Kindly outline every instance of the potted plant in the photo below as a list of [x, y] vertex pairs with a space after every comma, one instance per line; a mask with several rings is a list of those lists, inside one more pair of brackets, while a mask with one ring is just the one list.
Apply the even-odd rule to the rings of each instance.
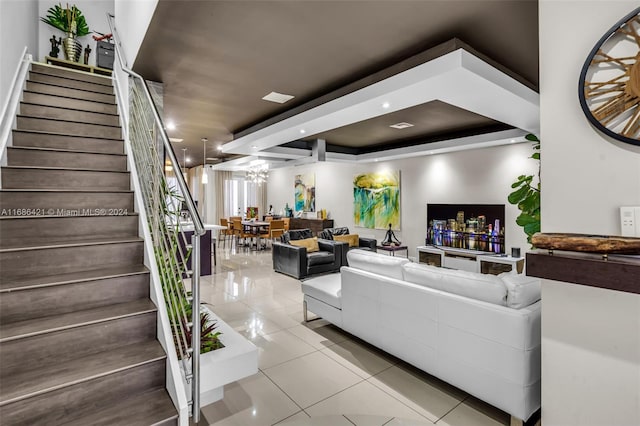
[[63, 39], [63, 43], [65, 58], [72, 61], [78, 62], [82, 51], [82, 45], [78, 42], [76, 38], [88, 35], [90, 31], [82, 12], [74, 5], [73, 6], [64, 8], [60, 4], [49, 8], [45, 17], [40, 17], [41, 21], [54, 27], [65, 33], [67, 37]]
[[516, 219], [516, 223], [523, 228], [529, 243], [532, 243], [531, 238], [535, 233], [540, 231], [540, 141], [534, 134], [528, 134], [525, 138], [534, 143], [533, 147], [534, 153], [529, 157], [538, 161], [538, 172], [537, 179], [534, 181], [534, 175], [520, 175], [517, 179], [510, 187], [515, 190], [508, 196], [509, 203], [515, 205], [520, 209], [521, 213]]

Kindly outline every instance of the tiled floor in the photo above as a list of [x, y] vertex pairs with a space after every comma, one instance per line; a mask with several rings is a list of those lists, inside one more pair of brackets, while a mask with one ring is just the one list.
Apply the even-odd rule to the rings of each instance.
[[366, 425], [375, 426], [428, 425], [473, 426], [509, 424], [508, 415], [431, 376], [426, 374], [346, 333], [322, 319], [304, 324], [302, 316], [302, 295], [299, 281], [272, 271], [271, 252], [241, 251], [237, 254], [220, 248], [216, 274], [202, 278], [202, 297], [217, 315], [259, 347], [259, 372], [253, 376], [226, 386], [224, 399], [203, 408], [200, 425], [289, 425], [340, 426]]

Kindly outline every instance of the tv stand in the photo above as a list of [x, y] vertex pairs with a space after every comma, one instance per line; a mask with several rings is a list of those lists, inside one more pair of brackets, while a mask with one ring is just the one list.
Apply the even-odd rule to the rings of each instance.
[[500, 255], [489, 252], [484, 252], [466, 249], [435, 246], [417, 246], [419, 263], [424, 263], [434, 266], [497, 275], [504, 272], [515, 271], [521, 274], [524, 270], [524, 258], [515, 258], [510, 256]]

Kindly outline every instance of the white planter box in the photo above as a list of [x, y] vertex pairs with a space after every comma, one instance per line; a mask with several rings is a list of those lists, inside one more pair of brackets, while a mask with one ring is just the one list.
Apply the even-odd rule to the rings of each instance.
[[[224, 398], [224, 385], [258, 373], [258, 348], [221, 320], [206, 306], [201, 309], [208, 311], [211, 318], [217, 321], [217, 331], [221, 332], [220, 340], [226, 347], [200, 355], [200, 405], [204, 406]], [[189, 400], [191, 399], [191, 383], [185, 383]]]

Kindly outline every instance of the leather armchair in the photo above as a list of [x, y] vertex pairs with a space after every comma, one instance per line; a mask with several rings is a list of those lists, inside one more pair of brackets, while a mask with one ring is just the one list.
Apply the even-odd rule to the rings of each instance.
[[[348, 266], [347, 257], [347, 252], [351, 249], [359, 249], [377, 252], [377, 240], [373, 238], [367, 238], [359, 237], [359, 243], [357, 247], [351, 247], [347, 246], [343, 252], [343, 256], [342, 263], [343, 266]], [[350, 233], [348, 227], [339, 227], [337, 228], [327, 228], [318, 234], [318, 237], [325, 240], [329, 240], [333, 241], [333, 235], [347, 235]]]
[[304, 229], [300, 230], [291, 230], [282, 234], [280, 242], [274, 242], [272, 245], [272, 256], [274, 271], [286, 274], [299, 279], [313, 274], [331, 272], [338, 272], [342, 264], [348, 245], [338, 241], [318, 239], [319, 251], [308, 253], [306, 248], [297, 246], [290, 244], [290, 240], [299, 240], [313, 237], [312, 233], [310, 229]]

